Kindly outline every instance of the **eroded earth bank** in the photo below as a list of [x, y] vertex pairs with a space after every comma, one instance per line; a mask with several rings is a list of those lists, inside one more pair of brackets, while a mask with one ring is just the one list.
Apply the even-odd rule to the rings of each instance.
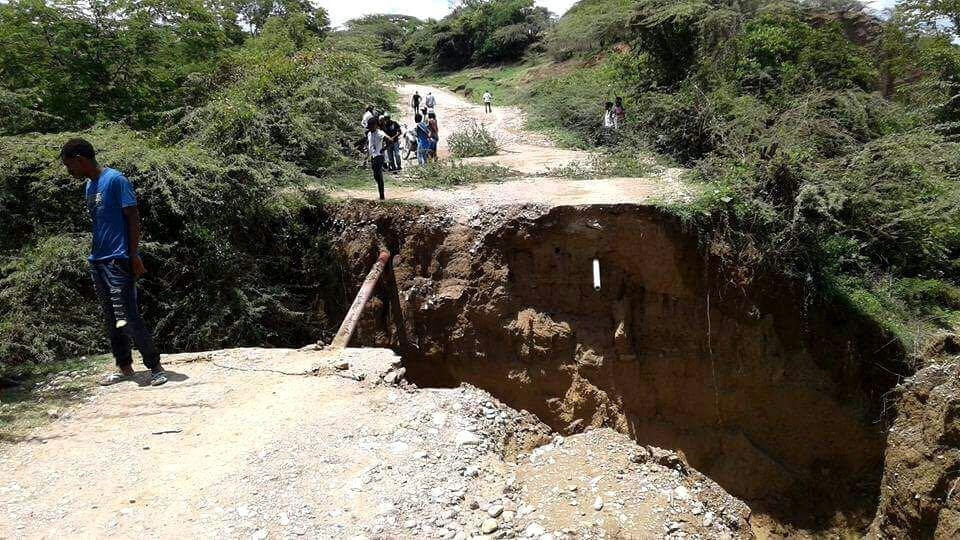
[[[959, 429], [954, 394], [939, 397], [939, 410], [922, 406], [930, 392], [949, 393], [943, 386], [957, 374], [931, 378], [923, 371], [913, 378], [902, 353], [877, 327], [844, 306], [813, 301], [802, 286], [774, 276], [754, 276], [750, 281], [725, 269], [677, 219], [650, 205], [562, 207], [503, 206], [451, 213], [412, 205], [379, 206], [355, 201], [330, 206], [330, 221], [343, 259], [346, 296], [352, 296], [382, 247], [394, 253], [392, 268], [369, 306], [353, 345], [392, 347], [405, 357], [410, 380], [421, 386], [455, 386], [464, 382], [478, 386], [514, 408], [529, 411], [557, 431], [568, 435], [608, 426], [638, 442], [679, 451], [695, 467], [752, 508], [752, 529], [762, 536], [807, 534], [950, 535], [958, 523], [951, 483], [958, 463], [955, 436]], [[600, 262], [601, 287], [594, 289], [593, 260]], [[903, 431], [922, 431], [922, 436], [902, 436]]]

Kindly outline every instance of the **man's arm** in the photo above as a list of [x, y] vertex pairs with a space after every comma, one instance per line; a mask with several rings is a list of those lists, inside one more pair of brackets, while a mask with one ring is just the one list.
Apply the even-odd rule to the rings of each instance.
[[130, 259], [132, 269], [135, 276], [138, 277], [146, 272], [144, 265], [138, 254], [138, 248], [140, 236], [140, 224], [138, 207], [135, 205], [122, 208], [126, 219], [128, 243], [128, 252]]

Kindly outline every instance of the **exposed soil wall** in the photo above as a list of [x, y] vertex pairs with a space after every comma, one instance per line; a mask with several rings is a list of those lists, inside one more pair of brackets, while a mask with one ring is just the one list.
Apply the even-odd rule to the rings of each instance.
[[[898, 353], [877, 328], [840, 306], [805, 302], [803, 291], [776, 277], [763, 276], [742, 288], [700, 249], [696, 238], [674, 218], [652, 207], [514, 208], [457, 221], [426, 209], [402, 206], [385, 207], [352, 203], [333, 208], [347, 275], [354, 277], [344, 293], [355, 292], [382, 242], [395, 253], [394, 269], [371, 306], [356, 338], [360, 344], [397, 347], [405, 354], [409, 378], [423, 385], [451, 385], [466, 381], [483, 388], [514, 407], [529, 410], [558, 431], [575, 432], [591, 426], [610, 426], [642, 443], [682, 450], [691, 464], [753, 507], [755, 527], [771, 534], [835, 530], [864, 532], [877, 509], [889, 418], [883, 418], [884, 396], [897, 383]], [[600, 260], [602, 287], [593, 289], [591, 262]]]

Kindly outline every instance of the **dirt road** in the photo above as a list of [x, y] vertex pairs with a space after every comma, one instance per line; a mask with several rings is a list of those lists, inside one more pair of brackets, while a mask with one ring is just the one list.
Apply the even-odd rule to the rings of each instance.
[[[450, 157], [445, 142], [449, 135], [463, 130], [476, 123], [483, 124], [497, 139], [500, 149], [497, 155], [461, 160], [466, 163], [500, 165], [530, 176], [491, 184], [465, 186], [453, 189], [424, 189], [404, 185], [402, 177], [388, 175], [386, 181], [388, 198], [414, 201], [460, 209], [465, 205], [543, 204], [548, 206], [594, 204], [642, 203], [657, 199], [677, 200], [692, 198], [693, 190], [679, 180], [685, 169], [652, 166], [653, 173], [648, 177], [602, 178], [583, 180], [544, 176], [573, 165], [588, 166], [593, 158], [590, 152], [559, 148], [545, 135], [525, 129], [525, 116], [519, 108], [495, 105], [491, 113], [486, 113], [482, 107], [444, 89], [419, 84], [406, 84], [399, 87], [399, 121], [409, 128], [414, 127], [410, 99], [415, 91], [425, 98], [431, 92], [436, 98], [441, 140], [439, 155], [441, 159]], [[334, 191], [333, 196], [344, 198], [376, 199], [378, 195], [371, 179], [371, 188]], [[417, 166], [413, 161], [405, 163], [405, 167]]]
[[64, 412], [52, 425], [37, 429], [27, 441], [0, 447], [0, 538], [116, 537], [121, 538], [414, 538], [521, 537], [534, 538], [652, 537], [673, 534], [749, 536], [745, 507], [699, 473], [681, 475], [668, 466], [677, 456], [667, 451], [650, 452], [611, 430], [598, 430], [565, 439], [553, 436], [533, 415], [512, 410], [476, 388], [422, 389], [388, 384], [380, 380], [399, 361], [390, 350], [348, 349], [349, 371], [323, 370], [321, 376], [309, 375], [313, 364], [327, 365], [333, 358], [316, 351], [238, 349], [163, 358], [173, 374], [170, 384], [155, 389], [130, 383], [96, 390], [89, 401]]

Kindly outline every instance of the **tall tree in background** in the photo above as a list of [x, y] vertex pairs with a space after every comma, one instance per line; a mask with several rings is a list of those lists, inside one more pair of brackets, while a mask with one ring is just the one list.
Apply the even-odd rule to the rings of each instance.
[[101, 119], [118, 119], [129, 116], [135, 125], [142, 115], [176, 106], [182, 81], [225, 47], [241, 39], [233, 12], [214, 4], [206, 5], [200, 0], [112, 0], [83, 3], [73, 0], [16, 0], [0, 6], [0, 110], [17, 111], [16, 117], [0, 117], [0, 134], [30, 130], [82, 129]]
[[960, 0], [900, 0], [896, 5], [897, 11], [904, 21], [918, 28], [930, 31], [948, 31], [956, 38], [960, 38]]

